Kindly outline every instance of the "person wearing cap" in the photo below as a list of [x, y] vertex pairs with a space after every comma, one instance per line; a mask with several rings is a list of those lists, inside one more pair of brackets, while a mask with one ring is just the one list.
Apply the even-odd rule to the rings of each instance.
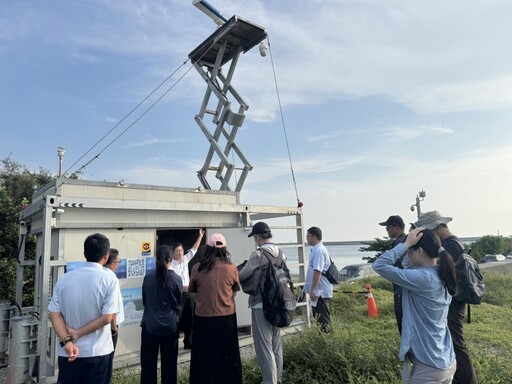
[[[392, 246], [391, 248], [393, 248], [397, 245], [404, 242], [406, 237], [404, 230], [405, 230], [405, 224], [403, 220], [400, 216], [396, 215], [392, 215], [386, 221], [378, 223], [380, 226], [384, 226], [387, 232], [389, 238], [393, 239]], [[403, 315], [402, 306], [402, 289], [398, 284], [393, 283], [394, 301], [394, 309], [398, 330], [401, 335], [402, 329], [402, 319]], [[396, 262], [395, 266], [403, 269], [402, 262], [402, 258], [398, 258]]]
[[310, 295], [312, 306], [312, 311], [319, 324], [322, 331], [327, 332], [331, 330], [330, 308], [329, 305], [333, 295], [333, 286], [323, 273], [327, 271], [331, 263], [330, 255], [322, 242], [322, 232], [320, 228], [316, 227], [312, 227], [307, 230], [306, 240], [310, 246], [312, 246], [308, 262], [308, 267], [306, 279], [304, 287], [304, 291]]
[[[463, 325], [465, 316], [466, 304], [457, 300], [453, 299], [450, 305], [448, 313], [448, 325], [453, 342], [456, 357], [457, 367], [453, 380], [453, 384], [477, 384], [476, 373], [464, 339]], [[452, 217], [444, 217], [437, 211], [431, 211], [423, 213], [418, 220], [412, 225], [416, 227], [422, 227], [433, 230], [441, 239], [442, 246], [452, 257], [455, 263], [464, 252], [464, 247], [459, 239], [450, 230], [447, 224], [452, 221]]]
[[205, 233], [204, 229], [200, 227], [197, 239], [190, 250], [185, 255], [183, 246], [181, 243], [177, 242], [173, 244], [174, 250], [172, 263], [171, 267], [177, 275], [181, 277], [183, 286], [183, 296], [181, 302], [182, 308], [179, 326], [184, 333], [184, 337], [183, 341], [185, 349], [190, 349], [192, 346], [193, 301], [188, 296], [188, 290], [190, 275], [188, 264], [196, 253]]
[[235, 293], [240, 290], [240, 285], [237, 267], [231, 261], [231, 257], [226, 247], [226, 241], [223, 235], [217, 232], [209, 237], [207, 244], [201, 251], [201, 261], [192, 268], [188, 293], [195, 299], [195, 305], [193, 325], [194, 345], [191, 352], [190, 375], [190, 384], [219, 384], [230, 383], [235, 384], [242, 383], [242, 372], [239, 348], [235, 300]]
[[[261, 294], [259, 293], [249, 295], [249, 304], [252, 314], [252, 330], [255, 350], [258, 364], [262, 372], [263, 380], [263, 384], [277, 384], [282, 382], [283, 359], [282, 344], [280, 329], [267, 321], [264, 314]], [[265, 222], [258, 222], [253, 227], [248, 237], [253, 237], [258, 248], [251, 253], [248, 260], [241, 265], [240, 274], [240, 281], [244, 290], [248, 286], [252, 286], [257, 285], [261, 277], [260, 268], [265, 263], [269, 262], [260, 249], [264, 248], [267, 255], [285, 258], [281, 250], [274, 244], [270, 227]]]

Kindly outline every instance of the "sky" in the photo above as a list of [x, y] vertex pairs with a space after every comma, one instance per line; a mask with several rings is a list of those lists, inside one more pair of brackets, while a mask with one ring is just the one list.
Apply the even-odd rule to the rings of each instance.
[[[299, 199], [303, 202], [305, 227], [316, 225], [323, 229], [325, 240], [366, 240], [385, 236], [385, 229], [377, 224], [396, 213], [409, 223], [417, 218], [411, 209], [420, 190], [426, 191], [421, 211], [439, 210], [443, 215], [453, 217], [450, 227], [458, 236], [512, 235], [512, 54], [510, 48], [512, 2], [505, 0], [425, 1], [393, 0], [311, 0], [307, 1], [211, 0], [212, 4], [227, 18], [236, 15], [264, 27], [268, 34]], [[216, 24], [192, 5], [192, 0], [136, 0], [32, 1], [22, 0], [0, 2], [0, 109], [0, 158], [10, 157], [36, 171], [40, 166], [58, 173], [57, 146], [65, 146], [64, 170], [74, 171], [101, 152], [100, 156], [85, 167], [82, 179], [196, 188], [200, 184], [195, 173], [204, 163], [210, 144], [194, 120], [203, 100], [206, 84], [187, 59], [190, 52], [215, 31]], [[235, 140], [253, 166], [241, 192], [242, 204], [297, 206], [297, 202], [270, 57], [260, 57], [257, 47], [241, 56], [232, 83], [249, 106], [245, 121]], [[161, 89], [82, 159], [78, 160], [173, 71], [178, 70], [162, 90], [184, 76], [161, 101], [104, 151], [101, 151], [163, 93]], [[214, 188], [219, 187], [211, 171], [206, 177]]]

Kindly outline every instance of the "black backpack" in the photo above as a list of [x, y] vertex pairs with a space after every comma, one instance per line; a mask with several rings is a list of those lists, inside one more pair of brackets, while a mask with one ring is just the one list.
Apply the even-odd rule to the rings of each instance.
[[297, 304], [294, 292], [293, 282], [291, 280], [289, 271], [283, 258], [282, 250], [279, 250], [279, 254], [275, 257], [267, 250], [260, 248], [260, 253], [267, 258], [268, 262], [261, 267], [260, 285], [260, 289], [263, 305], [263, 311], [266, 319], [273, 325], [277, 327], [285, 327], [290, 325], [294, 317]]
[[483, 278], [477, 262], [468, 254], [464, 252], [464, 248], [462, 244], [458, 242], [462, 249], [462, 253], [455, 262], [454, 260], [457, 280], [457, 291], [453, 298], [461, 302], [469, 304], [480, 304], [486, 289]]

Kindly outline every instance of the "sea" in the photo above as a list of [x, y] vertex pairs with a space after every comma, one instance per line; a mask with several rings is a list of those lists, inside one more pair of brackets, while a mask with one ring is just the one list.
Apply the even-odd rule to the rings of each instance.
[[[358, 245], [351, 244], [349, 245], [327, 245], [326, 247], [330, 256], [339, 270], [348, 265], [365, 263], [368, 261], [361, 259], [364, 257], [375, 256], [375, 252], [360, 252], [359, 248], [366, 246], [362, 244]], [[291, 274], [298, 274], [298, 253], [296, 249], [290, 248], [285, 248], [283, 251], [287, 258], [287, 264], [290, 270]], [[305, 262], [307, 263], [311, 247], [306, 246], [305, 251]]]

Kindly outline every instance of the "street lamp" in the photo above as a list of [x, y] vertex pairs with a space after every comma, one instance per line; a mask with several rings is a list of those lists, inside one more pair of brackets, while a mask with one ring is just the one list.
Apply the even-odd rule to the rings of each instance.
[[410, 210], [414, 212], [416, 206], [417, 215], [418, 219], [419, 219], [421, 215], [421, 211], [420, 202], [423, 201], [426, 196], [426, 194], [424, 190], [422, 189], [418, 194], [416, 197], [416, 203], [412, 205], [411, 204]]
[[66, 153], [65, 148], [65, 147], [58, 146], [58, 151], [57, 151], [59, 159], [59, 168], [58, 177], [61, 178], [62, 176], [62, 165], [63, 159]]

